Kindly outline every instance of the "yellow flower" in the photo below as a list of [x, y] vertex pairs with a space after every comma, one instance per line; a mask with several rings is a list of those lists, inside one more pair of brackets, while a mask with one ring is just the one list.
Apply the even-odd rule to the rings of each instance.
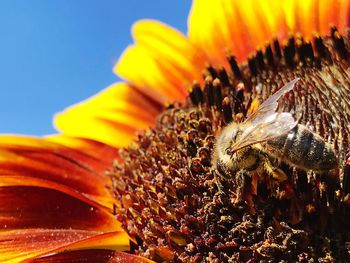
[[[237, 255], [231, 251], [240, 241], [215, 237], [204, 239], [201, 231], [190, 226], [201, 214], [187, 214], [177, 206], [184, 203], [205, 202], [199, 192], [205, 190], [199, 182], [207, 182], [205, 176], [210, 169], [210, 154], [215, 133], [228, 121], [242, 117], [257, 104], [257, 91], [251, 88], [261, 85], [264, 95], [272, 93], [266, 88], [269, 84], [275, 89], [296, 75], [303, 77], [299, 89], [301, 95], [316, 91], [314, 96], [294, 97], [295, 105], [306, 98], [302, 103], [309, 106], [296, 109], [301, 111], [301, 121], [314, 127], [317, 132], [333, 141], [343, 161], [346, 157], [349, 128], [349, 105], [347, 96], [349, 81], [348, 65], [349, 61], [347, 27], [350, 20], [350, 1], [308, 0], [299, 1], [247, 0], [243, 1], [225, 0], [194, 0], [188, 23], [188, 37], [159, 22], [147, 20], [137, 22], [132, 30], [135, 43], [127, 48], [113, 70], [126, 81], [113, 84], [95, 96], [60, 113], [55, 118], [55, 124], [60, 134], [43, 138], [0, 136], [0, 229], [0, 262], [74, 262], [78, 259], [93, 262], [152, 262], [145, 257], [158, 261], [221, 260], [228, 260], [228, 256], [242, 258], [251, 256], [255, 260], [269, 255], [268, 242], [243, 248], [245, 255]], [[322, 204], [310, 202], [317, 197], [301, 197], [295, 201], [292, 197], [296, 192], [286, 183], [275, 205], [286, 196], [293, 205], [277, 213], [291, 214], [287, 221], [295, 224], [303, 222], [295, 213], [307, 208], [309, 218], [313, 217], [312, 211], [319, 207], [326, 217]], [[196, 127], [203, 147], [185, 142], [191, 134], [185, 118], [194, 118], [191, 128]], [[279, 228], [284, 233], [297, 236], [295, 243], [305, 241], [304, 230], [292, 229], [281, 221]], [[180, 118], [176, 110], [184, 110], [184, 126], [175, 132], [167, 130], [171, 118]], [[245, 193], [246, 202], [251, 209], [259, 186], [258, 179], [251, 177], [252, 193]], [[181, 165], [188, 166], [188, 171], [199, 177], [184, 183], [182, 176], [165, 177], [183, 171]], [[331, 189], [338, 193], [337, 182], [333, 185], [327, 181], [328, 190], [318, 190], [332, 207], [334, 201], [325, 193]], [[211, 88], [225, 88], [223, 105], [219, 95], [215, 95], [215, 101], [210, 101]], [[245, 217], [241, 224], [245, 232], [249, 231], [249, 218]], [[151, 127], [155, 127], [132, 143], [136, 133], [141, 133]], [[228, 203], [226, 209], [237, 209], [230, 200], [222, 200]], [[203, 121], [200, 116], [206, 109], [210, 117]], [[308, 255], [300, 253], [299, 260], [309, 260]], [[284, 246], [291, 241], [286, 237], [280, 237]], [[228, 218], [228, 214], [218, 220], [230, 224]], [[213, 213], [217, 204], [206, 203]], [[284, 251], [271, 239], [275, 250]], [[185, 115], [197, 108], [201, 109], [194, 115]], [[326, 110], [318, 114], [318, 103]], [[233, 98], [238, 98], [239, 103], [226, 102]], [[180, 224], [182, 214], [188, 225]], [[217, 195], [211, 187], [208, 196]], [[143, 258], [124, 252], [131, 252], [144, 256]], [[181, 153], [174, 150], [186, 145]], [[117, 150], [132, 145], [121, 153]], [[257, 227], [255, 235], [263, 235]], [[314, 184], [324, 185], [321, 179]], [[171, 178], [182, 178], [168, 183]], [[207, 87], [203, 93], [198, 87]], [[302, 189], [300, 196], [308, 194]], [[168, 205], [170, 198], [175, 206]], [[276, 215], [275, 222], [281, 219]], [[228, 92], [227, 87], [235, 89]], [[338, 99], [346, 97], [343, 102]]]

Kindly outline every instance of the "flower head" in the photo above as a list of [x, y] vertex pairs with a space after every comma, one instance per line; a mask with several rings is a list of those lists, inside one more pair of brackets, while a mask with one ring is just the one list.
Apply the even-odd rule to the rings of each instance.
[[[12, 137], [2, 137], [0, 141], [2, 156], [0, 167], [2, 174], [1, 184], [3, 227], [0, 237], [0, 260], [66, 261], [76, 258], [105, 262], [109, 261], [148, 262], [147, 258], [159, 262], [233, 262], [288, 261], [311, 262], [315, 260], [343, 260], [349, 257], [349, 226], [347, 218], [349, 211], [349, 166], [346, 162], [349, 150], [349, 43], [346, 29], [349, 12], [348, 0], [331, 3], [327, 1], [243, 1], [194, 1], [189, 20], [188, 38], [163, 24], [153, 21], [140, 21], [133, 28], [134, 44], [126, 49], [115, 68], [116, 72], [128, 82], [115, 84], [96, 96], [57, 115], [54, 123], [63, 134], [43, 139]], [[290, 163], [288, 157], [277, 162], [266, 152], [263, 162], [260, 152], [256, 154], [260, 165], [273, 164], [272, 173], [258, 169], [219, 170], [215, 163], [214, 144], [223, 127], [232, 122], [241, 123], [257, 109], [258, 105], [286, 83], [296, 77], [301, 78], [294, 89], [279, 102], [279, 111], [292, 112], [298, 122], [309, 129], [311, 136], [321, 136], [319, 140], [330, 144], [339, 159], [339, 168], [318, 173]], [[277, 170], [286, 176], [286, 180], [275, 180], [271, 174]]]

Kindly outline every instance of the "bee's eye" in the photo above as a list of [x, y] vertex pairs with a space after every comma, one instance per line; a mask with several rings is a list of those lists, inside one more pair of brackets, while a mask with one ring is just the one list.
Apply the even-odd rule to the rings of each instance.
[[229, 147], [225, 149], [225, 153], [228, 155], [231, 155], [232, 153]]

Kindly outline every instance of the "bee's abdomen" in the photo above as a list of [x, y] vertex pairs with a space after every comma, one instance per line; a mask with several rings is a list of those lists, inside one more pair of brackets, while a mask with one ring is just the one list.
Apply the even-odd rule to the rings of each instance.
[[274, 156], [300, 168], [308, 170], [323, 171], [332, 169], [337, 167], [338, 163], [335, 153], [331, 146], [325, 143], [322, 137], [310, 131], [303, 125], [298, 125], [286, 135], [281, 136], [266, 143], [267, 152], [271, 153]]

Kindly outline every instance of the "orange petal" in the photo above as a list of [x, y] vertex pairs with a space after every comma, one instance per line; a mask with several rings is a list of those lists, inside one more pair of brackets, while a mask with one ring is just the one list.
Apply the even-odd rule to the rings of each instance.
[[109, 250], [80, 250], [78, 251], [71, 251], [49, 256], [38, 258], [29, 261], [27, 262], [36, 263], [70, 263], [74, 262], [95, 263], [97, 262], [100, 263], [153, 263], [155, 262], [142, 257], [121, 252], [117, 252]]
[[110, 249], [122, 251], [128, 249], [128, 240], [125, 234], [121, 232], [116, 232], [104, 233], [95, 231], [91, 231], [71, 229], [25, 229], [27, 230], [4, 231], [0, 232], [0, 262], [20, 262], [24, 260], [55, 253], [63, 251], [68, 251], [82, 249]]
[[46, 256], [36, 258], [28, 260], [25, 262], [36, 263], [70, 263], [75, 262], [94, 263], [98, 262], [99, 263], [109, 263], [115, 252], [110, 250], [94, 249], [96, 250], [89, 249], [91, 250], [83, 250], [63, 252], [62, 253]]
[[337, 0], [333, 1], [329, 0], [320, 0], [318, 6], [318, 19], [320, 28], [320, 32], [329, 32], [329, 25], [332, 24], [336, 25], [340, 31], [344, 32], [346, 28], [350, 25], [350, 0]]
[[188, 22], [189, 26], [189, 37], [192, 42], [200, 48], [205, 51], [213, 64], [221, 64], [226, 65], [225, 56], [227, 48], [241, 61], [246, 59], [249, 53], [259, 47], [263, 47], [266, 41], [271, 41], [276, 36], [283, 40], [289, 33], [301, 32], [305, 37], [311, 37], [313, 32], [328, 33], [330, 24], [334, 24], [342, 31], [349, 23], [349, 0], [340, 0], [336, 1], [326, 0], [287, 0], [283, 1], [265, 0], [258, 1], [252, 0], [239, 1], [231, 0], [194, 0]]
[[120, 224], [115, 219], [112, 213], [101, 208], [62, 192], [47, 188], [32, 186], [20, 186], [4, 186], [0, 187], [0, 229], [46, 228], [70, 228], [91, 230], [106, 231], [121, 230]]
[[54, 121], [57, 128], [65, 135], [73, 137], [78, 137], [98, 141], [116, 147], [122, 147], [128, 145], [135, 135], [136, 131], [142, 130], [147, 128], [154, 123], [155, 118], [162, 108], [162, 105], [153, 98], [131, 86], [124, 83], [118, 83], [112, 85], [98, 94], [83, 102], [68, 108], [63, 112], [56, 115]]
[[[114, 201], [113, 197], [110, 191], [111, 187], [111, 181], [104, 173], [107, 167], [111, 167], [111, 159], [109, 165], [96, 158], [79, 151], [54, 143], [37, 138], [13, 136], [0, 136], [0, 177], [4, 178], [8, 175], [16, 175], [28, 178], [22, 181], [20, 185], [33, 185], [30, 181], [34, 178], [41, 179], [46, 182], [48, 181], [56, 185], [60, 185], [66, 189], [70, 188], [74, 192], [112, 209]], [[47, 184], [41, 186], [45, 187], [49, 184]], [[99, 157], [103, 160], [103, 156]], [[57, 189], [62, 189], [57, 186]]]
[[[106, 165], [109, 167], [114, 158], [111, 156], [118, 156], [118, 150], [114, 148], [105, 145], [96, 141], [65, 137], [62, 135], [51, 136], [45, 139], [35, 137], [12, 135], [0, 135], [0, 150], [5, 150], [17, 154], [28, 154], [35, 153], [50, 154], [75, 162], [79, 165], [89, 170], [93, 170], [98, 172], [102, 172], [106, 169]], [[101, 158], [107, 155], [107, 159]], [[61, 139], [57, 138], [61, 136]], [[92, 151], [96, 151], [93, 154]]]
[[179, 32], [166, 25], [156, 21], [144, 20], [134, 24], [132, 31], [135, 43], [134, 45], [130, 46], [125, 50], [114, 69], [117, 74], [139, 87], [146, 89], [152, 89], [159, 93], [162, 97], [169, 101], [178, 100], [182, 100], [188, 93], [187, 89], [189, 84], [192, 84], [193, 80], [202, 81], [202, 71], [204, 68], [206, 59], [204, 55], [188, 41], [186, 37]]
[[90, 156], [99, 161], [99, 164], [101, 164], [101, 167], [104, 171], [106, 167], [110, 167], [110, 165], [115, 159], [119, 159], [118, 153], [118, 149], [109, 145], [93, 140], [80, 138], [76, 137], [67, 136], [62, 134], [55, 134], [53, 135], [45, 136], [45, 140], [57, 143], [73, 149], [86, 154]]

